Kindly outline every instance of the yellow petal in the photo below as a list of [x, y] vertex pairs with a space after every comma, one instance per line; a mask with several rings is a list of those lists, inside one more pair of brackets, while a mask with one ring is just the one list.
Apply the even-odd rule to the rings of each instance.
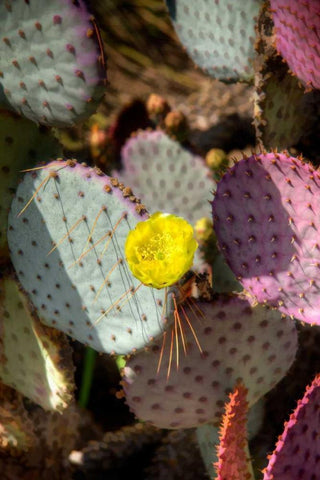
[[134, 276], [140, 280], [143, 284], [154, 287], [158, 289], [175, 284], [192, 266], [194, 254], [199, 245], [194, 238], [194, 234], [192, 226], [184, 219], [171, 214], [156, 212], [148, 220], [138, 223], [135, 228], [129, 232], [125, 246], [125, 253], [128, 264]]

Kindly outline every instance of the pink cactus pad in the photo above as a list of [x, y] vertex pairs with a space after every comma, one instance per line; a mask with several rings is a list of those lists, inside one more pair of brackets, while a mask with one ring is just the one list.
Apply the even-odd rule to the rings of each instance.
[[271, 6], [273, 19], [275, 27], [276, 41], [276, 46], [279, 52], [287, 62], [291, 70], [301, 81], [307, 87], [320, 89], [320, 41], [319, 37], [320, 25], [320, 4], [319, 0], [271, 0]]
[[320, 203], [320, 175], [313, 167], [285, 154], [268, 153], [243, 159], [230, 170], [219, 184], [213, 204], [214, 227], [221, 248], [231, 268], [247, 291], [259, 302], [266, 302], [283, 312], [311, 324], [320, 324], [320, 285], [319, 281], [320, 265], [319, 217]]
[[[283, 377], [294, 360], [297, 346], [297, 335], [295, 326], [291, 320], [283, 317], [278, 311], [259, 305], [253, 308], [248, 301], [240, 296], [228, 296], [217, 299], [212, 302], [198, 302], [194, 301], [187, 306], [179, 306], [179, 318], [167, 331], [164, 343], [162, 337], [157, 340], [149, 351], [139, 352], [128, 361], [124, 371], [124, 388], [127, 403], [138, 418], [151, 423], [159, 427], [172, 429], [193, 427], [212, 421], [219, 424], [227, 396], [238, 381], [242, 381], [248, 390], [248, 402], [251, 406]], [[184, 352], [182, 336], [186, 347], [186, 353]], [[190, 324], [194, 330], [197, 340], [192, 332]]]
[[252, 480], [251, 472], [251, 465], [248, 456], [247, 429], [247, 424], [248, 404], [246, 399], [247, 391], [243, 384], [238, 384], [230, 395], [230, 399], [226, 406], [225, 413], [222, 420], [222, 425], [220, 431], [220, 443], [217, 449], [218, 461], [214, 464], [217, 474], [217, 480]]
[[268, 465], [264, 471], [264, 475], [263, 480], [315, 480], [319, 479], [320, 459], [320, 438], [319, 434], [320, 426], [320, 375], [318, 374], [313, 381], [307, 388], [303, 398], [299, 400], [296, 409], [291, 415], [289, 421], [285, 423], [285, 427], [282, 434], [279, 438], [275, 449], [272, 455], [270, 455]]

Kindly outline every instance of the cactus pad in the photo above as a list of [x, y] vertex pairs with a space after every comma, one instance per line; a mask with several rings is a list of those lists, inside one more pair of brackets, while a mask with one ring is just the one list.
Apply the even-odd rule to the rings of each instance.
[[320, 377], [318, 374], [311, 384], [306, 390], [303, 398], [299, 400], [296, 408], [285, 425], [284, 431], [278, 439], [275, 450], [269, 457], [269, 463], [265, 470], [263, 480], [272, 480], [276, 479], [287, 480], [298, 480], [302, 479], [311, 480], [316, 480], [319, 476], [319, 463], [320, 439], [319, 435], [320, 421]]
[[157, 290], [144, 286], [133, 277], [125, 260], [124, 247], [128, 233], [140, 221], [147, 218], [145, 208], [132, 193], [130, 189], [120, 184], [117, 179], [106, 176], [98, 169], [93, 169], [70, 160], [53, 162], [42, 169], [27, 174], [18, 189], [10, 214], [8, 236], [12, 259], [21, 282], [37, 308], [41, 320], [101, 352], [125, 354], [144, 346], [164, 329], [170, 309], [170, 295], [165, 289]]
[[152, 208], [151, 214], [159, 210], [181, 216], [193, 225], [198, 218], [210, 216], [210, 208], [208, 200], [216, 185], [211, 176], [210, 171], [202, 158], [194, 155], [161, 131], [143, 131], [128, 140], [122, 150], [122, 157], [123, 169], [119, 172], [114, 172], [125, 184], [129, 184], [148, 207]]
[[104, 72], [101, 63], [101, 54], [99, 44], [95, 37], [95, 25], [86, 9], [84, 1], [58, 0], [45, 2], [41, 0], [17, 1], [8, 0], [0, 4], [0, 22], [2, 39], [0, 57], [0, 83], [7, 101], [15, 111], [36, 122], [48, 125], [67, 126], [87, 117], [94, 112], [103, 94]]
[[246, 290], [259, 302], [267, 302], [286, 314], [291, 315], [308, 323], [320, 324], [319, 248], [318, 229], [319, 194], [320, 180], [319, 174], [313, 167], [285, 154], [268, 153], [243, 159], [228, 172], [218, 186], [213, 205], [214, 226], [220, 247], [233, 271]]
[[255, 105], [254, 109], [255, 115], [254, 124], [255, 122], [256, 133], [259, 140], [265, 148], [276, 148], [281, 149], [288, 148], [297, 144], [310, 130], [313, 123], [317, 117], [315, 102], [319, 102], [317, 92], [312, 92], [304, 93], [300, 87], [297, 79], [288, 73], [285, 65], [278, 58], [277, 63], [273, 62], [266, 62], [265, 69], [260, 72], [260, 77], [257, 76], [257, 86], [255, 94]]
[[73, 378], [72, 351], [65, 336], [61, 332], [42, 326], [32, 311], [27, 298], [19, 288], [16, 282], [9, 278], [2, 278], [0, 284], [2, 301], [0, 310], [3, 324], [4, 335], [3, 340], [4, 358], [0, 365], [0, 379], [6, 384], [16, 389], [47, 410], [56, 410], [60, 411], [67, 407], [72, 398]]
[[318, 0], [271, 0], [270, 2], [275, 29], [276, 46], [279, 52], [286, 61], [290, 69], [307, 88], [313, 88], [320, 89], [320, 45], [319, 41], [320, 19], [320, 4]]
[[[197, 439], [199, 445], [202, 458], [209, 476], [211, 478], [215, 478], [215, 472], [214, 465], [217, 461], [217, 447], [219, 444], [219, 428], [209, 423], [204, 425], [197, 427], [196, 431]], [[261, 427], [264, 418], [265, 402], [265, 398], [263, 397], [251, 407], [248, 412], [248, 422], [247, 427], [249, 440], [255, 436]]]
[[247, 0], [243, 2], [228, 0], [213, 1], [203, 0], [192, 2], [185, 0], [167, 0], [170, 15], [178, 37], [197, 66], [213, 77], [223, 81], [229, 81], [250, 80], [253, 76], [253, 68], [255, 29], [255, 18], [258, 16], [261, 0]]
[[318, 121], [317, 105], [319, 104], [320, 92], [314, 91], [305, 93], [298, 79], [290, 73], [288, 66], [278, 54], [274, 45], [273, 24], [270, 10], [267, 1], [261, 11], [258, 24], [257, 54], [255, 78], [254, 109], [254, 123], [258, 140], [262, 143], [263, 147], [268, 149], [272, 148], [283, 149], [295, 145], [311, 131], [313, 123]]
[[247, 423], [248, 403], [246, 399], [247, 389], [240, 383], [229, 396], [229, 401], [226, 405], [221, 427], [220, 432], [220, 442], [217, 449], [218, 459], [215, 465], [218, 480], [230, 479], [235, 480], [252, 480], [252, 469], [248, 455]]
[[[179, 318], [173, 326], [166, 331], [165, 341], [158, 339], [149, 351], [137, 353], [126, 364], [123, 384], [127, 402], [137, 417], [159, 427], [172, 429], [193, 427], [210, 421], [219, 422], [227, 394], [241, 378], [248, 389], [248, 402], [252, 405], [283, 377], [294, 360], [297, 346], [297, 335], [295, 326], [290, 319], [282, 318], [280, 312], [261, 306], [251, 307], [248, 301], [239, 297], [224, 297], [212, 302], [195, 302], [178, 310]], [[186, 355], [182, 346], [186, 346]], [[192, 331], [187, 319], [193, 327]]]
[[238, 282], [235, 276], [230, 268], [226, 263], [223, 255], [219, 251], [215, 257], [213, 261], [212, 268], [212, 287], [215, 293], [220, 293], [237, 292], [241, 292], [243, 289], [242, 285]]
[[55, 158], [61, 154], [61, 149], [57, 140], [45, 130], [37, 126], [32, 122], [26, 119], [4, 112], [0, 112], [0, 143], [1, 147], [0, 156], [0, 205], [0, 255], [5, 255], [7, 240], [7, 219], [11, 203], [18, 181], [21, 169], [32, 167], [36, 162], [49, 160]]

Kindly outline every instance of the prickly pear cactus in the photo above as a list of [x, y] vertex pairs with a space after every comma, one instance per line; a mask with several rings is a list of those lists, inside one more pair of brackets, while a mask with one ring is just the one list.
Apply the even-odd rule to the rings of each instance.
[[110, 431], [105, 434], [101, 441], [90, 441], [81, 452], [72, 452], [70, 459], [72, 463], [82, 465], [87, 472], [92, 471], [100, 467], [102, 463], [104, 471], [110, 470], [114, 471], [123, 467], [123, 464], [135, 455], [139, 455], [145, 446], [157, 444], [163, 438], [164, 432], [150, 425], [141, 423], [134, 423], [136, 424], [124, 426], [117, 431]]
[[210, 478], [214, 478], [215, 474], [215, 470], [214, 465], [217, 460], [217, 456], [216, 452], [219, 441], [219, 426], [215, 424], [215, 426], [210, 423], [207, 423], [196, 428], [197, 441], [200, 449], [200, 453], [208, 474]]
[[96, 25], [82, 0], [75, 2], [71, 0], [55, 0], [44, 2], [40, 0], [18, 1], [8, 0], [0, 4], [0, 25], [2, 38], [0, 56], [0, 85], [6, 100], [16, 112], [38, 123], [59, 126], [69, 126], [93, 113], [103, 95], [105, 71], [102, 63], [103, 53], [96, 38]]
[[225, 407], [225, 412], [223, 416], [220, 431], [220, 442], [217, 448], [217, 453], [218, 459], [215, 465], [217, 476], [217, 480], [224, 480], [228, 479], [239, 480], [254, 480], [251, 463], [249, 457], [247, 430], [247, 425], [248, 403], [246, 399], [247, 395], [247, 390], [241, 383], [236, 386], [234, 390], [229, 396], [229, 401]]
[[220, 247], [229, 265], [247, 292], [259, 302], [266, 302], [283, 312], [311, 324], [320, 324], [319, 306], [320, 294], [318, 281], [320, 264], [318, 252], [320, 247], [318, 236], [319, 187], [320, 187], [319, 173], [310, 165], [297, 158], [291, 157], [287, 154], [267, 153], [243, 159], [230, 170], [219, 184], [213, 203], [214, 226]]
[[154, 337], [162, 332], [170, 314], [171, 304], [171, 294], [165, 289], [156, 290], [142, 284], [132, 275], [125, 258], [124, 247], [128, 233], [138, 222], [148, 217], [145, 208], [133, 194], [130, 189], [119, 183], [117, 179], [106, 176], [98, 169], [93, 169], [72, 161], [54, 161], [43, 168], [27, 174], [18, 189], [10, 212], [8, 238], [12, 260], [21, 282], [37, 309], [41, 320], [99, 351], [126, 354], [143, 347]]
[[[199, 426], [196, 430], [197, 440], [200, 448], [201, 456], [206, 467], [206, 471], [210, 478], [215, 478], [215, 470], [214, 465], [217, 461], [217, 448], [219, 444], [219, 427], [213, 425], [209, 423]], [[261, 427], [263, 422], [265, 410], [265, 398], [263, 397], [251, 407], [248, 412], [248, 422], [247, 427], [249, 440], [253, 439]]]
[[270, 0], [270, 4], [275, 28], [275, 34], [276, 46], [279, 52], [286, 61], [291, 71], [304, 84], [307, 89], [313, 88], [320, 89], [320, 62], [319, 41], [320, 19], [320, 4], [318, 0]]
[[265, 148], [276, 148], [280, 149], [288, 148], [297, 144], [304, 136], [310, 132], [313, 124], [317, 117], [316, 102], [316, 98], [320, 96], [314, 92], [305, 93], [298, 84], [298, 80], [289, 74], [285, 65], [279, 60], [277, 60], [279, 68], [269, 68], [275, 65], [272, 59], [269, 63], [267, 60], [256, 77], [255, 106], [255, 124], [257, 136], [259, 140]]
[[274, 28], [268, 3], [266, 3], [261, 11], [257, 27], [257, 37], [256, 48], [257, 54], [255, 62], [254, 118], [254, 123], [258, 141], [267, 149], [273, 148], [282, 149], [296, 145], [303, 138], [310, 135], [314, 124], [318, 122], [319, 114], [317, 110], [320, 100], [320, 92], [314, 91], [306, 93], [297, 78], [291, 74], [287, 65], [274, 47], [275, 41]]
[[212, 287], [215, 293], [220, 293], [237, 292], [241, 292], [243, 289], [242, 285], [237, 280], [234, 274], [226, 262], [223, 255], [219, 251], [214, 259], [212, 269]]
[[15, 280], [7, 277], [0, 279], [1, 304], [0, 309], [0, 320], [3, 330], [3, 352], [4, 356], [0, 364], [0, 377], [2, 382], [16, 389], [27, 397], [40, 405], [46, 410], [55, 410], [60, 412], [70, 404], [74, 387], [73, 378], [72, 351], [65, 336], [61, 333], [40, 324], [26, 296], [21, 290]]
[[194, 155], [161, 131], [142, 131], [128, 140], [122, 150], [122, 170], [113, 172], [123, 183], [131, 185], [135, 193], [152, 209], [150, 213], [160, 210], [169, 212], [181, 216], [192, 224], [201, 217], [210, 216], [210, 207], [208, 203], [208, 198], [216, 186], [208, 168], [201, 157]]
[[199, 480], [207, 480], [207, 477], [196, 440], [194, 429], [182, 429], [180, 430], [172, 430], [167, 432], [159, 447], [157, 447], [153, 456], [151, 466], [146, 468], [146, 472], [145, 480], [151, 480], [157, 478], [165, 478], [171, 480], [181, 478], [185, 480], [192, 480], [196, 477]]
[[299, 480], [303, 478], [310, 480], [317, 480], [319, 473], [319, 462], [320, 440], [319, 436], [320, 414], [319, 406], [320, 398], [320, 377], [318, 374], [314, 379], [310, 386], [308, 386], [302, 399], [298, 401], [297, 407], [291, 415], [289, 419], [285, 424], [284, 430], [278, 439], [275, 449], [269, 457], [269, 461], [267, 466], [264, 471], [264, 475], [263, 480], [272, 480], [276, 479], [285, 480]]
[[239, 297], [224, 297], [210, 302], [194, 302], [177, 310], [175, 323], [166, 333], [164, 339], [157, 340], [149, 351], [138, 353], [128, 361], [124, 370], [123, 384], [127, 403], [138, 418], [151, 423], [161, 428], [189, 428], [209, 422], [219, 422], [226, 397], [226, 392], [233, 388], [236, 382], [241, 379], [248, 389], [248, 401], [251, 406], [283, 377], [294, 360], [297, 346], [297, 335], [295, 326], [290, 319], [282, 318], [279, 312], [261, 306], [251, 307], [248, 301]]
[[1, 171], [0, 178], [0, 257], [7, 257], [7, 219], [11, 202], [21, 174], [21, 169], [33, 167], [37, 162], [42, 161], [46, 162], [61, 155], [61, 148], [58, 141], [44, 128], [39, 127], [27, 119], [22, 118], [8, 112], [0, 111], [0, 167]]
[[[33, 441], [29, 443], [28, 448], [25, 452], [12, 452], [20, 454], [9, 456], [8, 448], [0, 458], [0, 469], [3, 480], [20, 479], [38, 479], [42, 478], [59, 479], [64, 479], [71, 478], [69, 463], [69, 456], [72, 451], [80, 447], [83, 442], [83, 430], [90, 434], [94, 433], [94, 427], [91, 418], [86, 411], [73, 404], [61, 413], [57, 412], [46, 412], [40, 407], [33, 405], [29, 411], [24, 410], [24, 414], [33, 428]], [[16, 416], [21, 412], [17, 409]], [[28, 424], [25, 424], [26, 433]], [[6, 397], [11, 400], [10, 396]]]
[[231, 0], [225, 0], [215, 1], [201, 0], [194, 2], [187, 0], [167, 0], [169, 13], [179, 39], [196, 65], [200, 67], [207, 73], [213, 77], [223, 81], [231, 81], [235, 82], [240, 80], [247, 81], [253, 79], [254, 40], [255, 36], [255, 21], [262, 3], [260, 0], [247, 0], [243, 2], [238, 2]]
[[0, 383], [0, 452], [2, 453], [9, 452], [15, 454], [28, 450], [36, 441], [33, 425], [23, 404], [23, 396], [13, 389]]

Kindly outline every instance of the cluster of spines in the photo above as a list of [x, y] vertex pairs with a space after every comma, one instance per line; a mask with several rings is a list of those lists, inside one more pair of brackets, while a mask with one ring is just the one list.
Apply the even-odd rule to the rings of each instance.
[[[32, 172], [33, 178], [36, 178], [37, 170], [48, 170], [48, 174], [43, 181], [38, 189], [33, 195], [29, 202], [22, 209], [19, 214], [20, 215], [26, 210], [31, 202], [37, 197], [39, 193], [50, 179], [58, 179], [59, 175], [58, 171], [61, 168], [67, 167], [74, 168], [77, 164], [77, 160], [71, 159], [57, 158], [54, 163], [24, 170], [24, 172]], [[135, 196], [131, 188], [126, 186], [116, 177], [109, 177], [109, 183], [105, 183], [103, 188], [106, 193], [111, 193], [114, 188], [122, 192], [122, 196], [133, 204], [136, 211], [139, 215], [143, 215], [147, 213], [146, 207], [139, 198]], [[105, 177], [105, 173], [99, 168], [95, 166], [92, 167], [83, 161], [80, 166], [88, 168], [87, 178], [90, 178], [93, 172], [98, 176]], [[82, 196], [81, 191], [78, 196]], [[57, 167], [57, 170], [54, 168]]]

